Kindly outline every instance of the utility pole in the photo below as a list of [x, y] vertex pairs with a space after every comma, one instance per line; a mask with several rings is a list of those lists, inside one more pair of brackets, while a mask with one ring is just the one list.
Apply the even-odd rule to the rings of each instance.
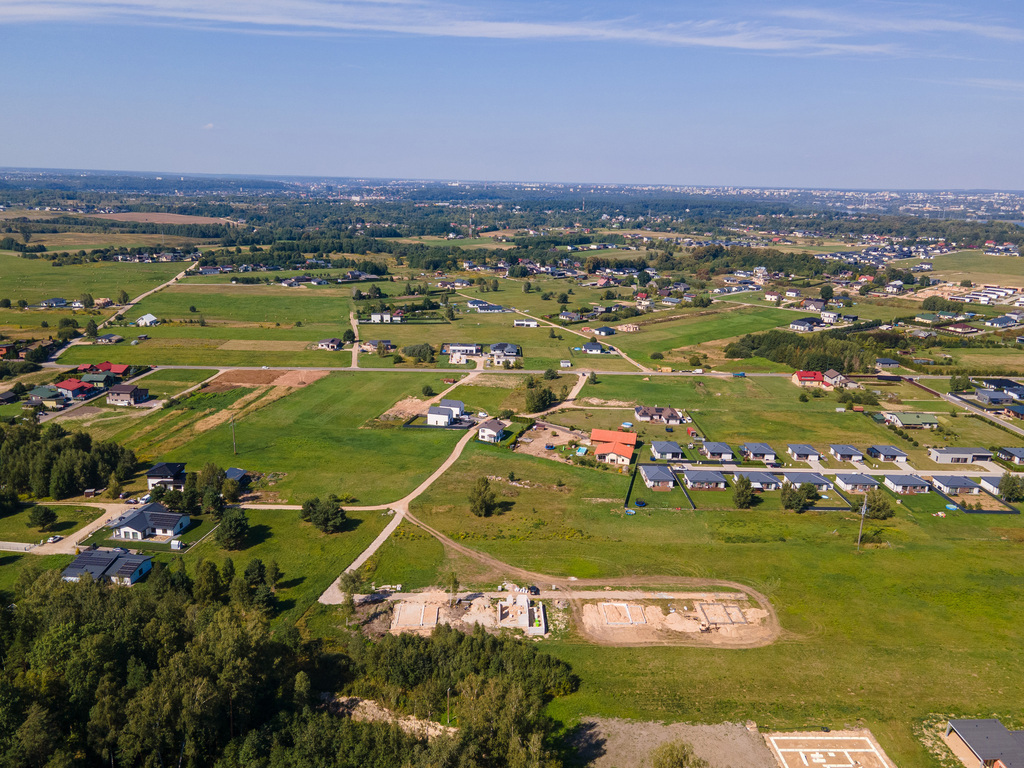
[[235, 428], [234, 417], [232, 417], [231, 420], [232, 442], [233, 444], [233, 455], [237, 455], [237, 447], [235, 435]]
[[866, 495], [862, 505], [861, 514], [860, 529], [859, 531], [857, 547], [859, 552], [861, 548], [861, 544], [865, 515], [866, 517], [867, 506]]

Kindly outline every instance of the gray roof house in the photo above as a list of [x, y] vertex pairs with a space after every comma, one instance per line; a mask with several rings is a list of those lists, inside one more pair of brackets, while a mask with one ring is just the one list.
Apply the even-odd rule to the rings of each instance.
[[776, 460], [776, 455], [774, 451], [769, 445], [762, 443], [745, 443], [740, 446], [740, 452], [743, 457], [749, 460], [772, 462]]
[[450, 409], [452, 410], [454, 416], [460, 416], [465, 414], [465, 405], [463, 401], [447, 399], [442, 399], [439, 404], [440, 407]]
[[966, 765], [991, 766], [999, 765], [1003, 768], [1024, 768], [1024, 731], [1010, 731], [1000, 721], [993, 719], [980, 719], [976, 720], [949, 720], [944, 739], [957, 757]]
[[850, 445], [844, 444], [830, 444], [830, 451], [832, 456], [841, 461], [863, 461], [863, 453], [858, 449]]
[[682, 459], [686, 456], [678, 443], [669, 441], [652, 441], [651, 446], [652, 457], [657, 460], [671, 460]]
[[721, 442], [704, 442], [701, 448], [702, 453], [709, 459], [716, 459], [724, 461], [731, 461], [734, 457], [733, 452], [729, 445]]
[[669, 490], [673, 488], [675, 484], [675, 477], [671, 470], [667, 467], [662, 465], [640, 465], [640, 473], [644, 483], [649, 489], [656, 490]]
[[933, 485], [940, 491], [948, 495], [973, 494], [975, 495], [980, 493], [981, 489], [980, 485], [975, 481], [965, 477], [959, 476], [936, 476], [932, 478]]
[[861, 474], [852, 473], [850, 474], [839, 474], [836, 478], [836, 484], [841, 490], [860, 493], [877, 488], [880, 482], [869, 476]]
[[808, 460], [818, 461], [822, 455], [810, 445], [806, 444], [787, 444], [787, 452], [792, 458], [803, 461]]
[[961, 448], [957, 447], [939, 448], [932, 447], [928, 449], [930, 459], [938, 463], [947, 464], [965, 464], [977, 461], [988, 461], [992, 459], [992, 453], [984, 448]]
[[588, 354], [599, 354], [604, 351], [604, 347], [599, 342], [589, 341], [582, 345], [582, 350]]
[[694, 489], [717, 490], [723, 490], [728, 486], [725, 478], [720, 472], [704, 470], [684, 470], [684, 481], [688, 488]]
[[163, 485], [169, 490], [184, 490], [185, 476], [185, 463], [178, 463], [160, 462], [153, 466], [147, 473], [148, 488], [151, 489], [158, 485]]
[[96, 581], [109, 580], [114, 583], [131, 586], [152, 568], [152, 560], [149, 556], [126, 554], [122, 552], [88, 549], [78, 555], [75, 559], [62, 573], [62, 580], [76, 582], [85, 575]]
[[794, 486], [799, 486], [805, 484], [811, 484], [818, 490], [832, 490], [833, 484], [820, 474], [816, 473], [798, 472], [788, 472], [783, 474], [784, 480]]
[[1009, 461], [1015, 464], [1024, 464], [1024, 448], [1010, 447], [999, 448], [997, 452], [997, 456], [1004, 461]]
[[762, 471], [756, 471], [743, 470], [732, 473], [734, 481], [740, 477], [746, 477], [751, 483], [753, 490], [770, 491], [779, 490], [783, 483], [774, 475], [770, 473]]
[[872, 445], [867, 450], [868, 456], [875, 458], [881, 461], [905, 463], [909, 455], [894, 446], [888, 445]]
[[114, 538], [121, 539], [140, 540], [153, 536], [177, 536], [190, 524], [190, 516], [173, 512], [160, 503], [153, 502], [130, 511], [106, 524], [114, 533]]
[[930, 487], [929, 483], [916, 475], [908, 474], [902, 475], [886, 475], [883, 479], [883, 484], [888, 488], [896, 493], [901, 494], [925, 493], [930, 492]]

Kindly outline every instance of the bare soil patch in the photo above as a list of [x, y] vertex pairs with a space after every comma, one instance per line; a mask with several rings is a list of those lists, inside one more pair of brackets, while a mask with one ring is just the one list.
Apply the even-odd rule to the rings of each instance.
[[311, 342], [283, 340], [228, 340], [219, 346], [219, 349], [231, 351], [301, 351], [306, 349]]
[[[263, 370], [240, 370], [226, 371], [213, 380], [206, 389], [206, 391], [223, 391], [235, 386], [253, 387], [257, 386], [270, 385], [281, 375], [281, 371]], [[215, 386], [221, 388], [218, 390], [211, 390]]]
[[233, 226], [237, 224], [229, 219], [194, 215], [153, 212], [127, 212], [112, 214], [87, 214], [86, 218], [96, 218], [117, 221], [126, 221], [148, 223], [188, 224], [193, 223], [228, 224]]
[[457, 733], [457, 728], [446, 726], [436, 722], [407, 715], [398, 715], [372, 700], [355, 697], [336, 697], [328, 706], [333, 714], [347, 716], [356, 721], [363, 722], [383, 722], [395, 724], [404, 732], [415, 737], [431, 739], [441, 735]]
[[302, 370], [300, 371], [289, 371], [282, 374], [274, 381], [274, 385], [278, 387], [301, 387], [315, 382], [329, 375], [330, 371], [324, 370]]
[[636, 405], [635, 401], [630, 402], [618, 400], [604, 400], [597, 398], [590, 397], [577, 401], [588, 405], [618, 408], [632, 408]]
[[[563, 429], [556, 430], [544, 429], [532, 429], [524, 433], [517, 442], [515, 452], [560, 461], [569, 462], [564, 453], [557, 449], [574, 440], [581, 441], [589, 438], [582, 432], [570, 432]], [[554, 446], [553, 450], [546, 449], [548, 445]]]
[[428, 405], [427, 402], [411, 396], [397, 402], [390, 409], [380, 416], [380, 420], [384, 421], [389, 420], [403, 420], [426, 413]]
[[691, 744], [696, 755], [707, 761], [711, 768], [777, 768], [776, 761], [753, 723], [745, 725], [726, 723], [711, 725], [692, 725], [680, 723], [644, 722], [607, 718], [595, 718], [582, 721], [570, 739], [577, 753], [585, 759], [587, 768], [613, 768], [617, 766], [632, 766], [642, 768], [650, 765], [650, 753], [664, 742], [682, 740]]

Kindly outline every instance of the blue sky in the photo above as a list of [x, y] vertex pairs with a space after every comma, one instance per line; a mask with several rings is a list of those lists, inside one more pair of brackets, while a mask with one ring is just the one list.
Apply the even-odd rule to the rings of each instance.
[[721, 185], [901, 188], [1024, 188], [1024, 8], [1018, 0], [960, 3], [642, 0], [630, 3], [517, 0], [0, 0], [5, 73], [0, 89], [6, 109], [0, 121], [0, 165], [193, 172]]

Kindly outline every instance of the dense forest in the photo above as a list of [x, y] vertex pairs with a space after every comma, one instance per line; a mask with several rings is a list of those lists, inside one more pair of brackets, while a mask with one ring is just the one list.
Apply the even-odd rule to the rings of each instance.
[[[156, 566], [144, 586], [113, 588], [89, 581], [66, 583], [57, 571], [24, 570], [0, 615], [0, 764], [25, 767], [120, 766], [216, 766], [220, 768], [559, 768], [552, 722], [542, 711], [547, 700], [574, 691], [578, 682], [567, 666], [520, 640], [488, 636], [481, 628], [469, 636], [441, 625], [430, 638], [388, 635], [375, 643], [353, 634], [347, 648], [330, 648], [316, 640], [304, 639], [293, 626], [272, 633], [258, 602], [246, 596], [265, 586], [266, 570], [249, 566], [236, 576], [228, 562], [220, 569], [205, 560], [193, 581], [179, 562], [167, 568]], [[452, 733], [424, 742], [388, 724], [357, 722], [330, 713], [328, 704], [335, 693], [370, 696], [392, 709], [448, 722], [447, 701], [450, 688]]]

